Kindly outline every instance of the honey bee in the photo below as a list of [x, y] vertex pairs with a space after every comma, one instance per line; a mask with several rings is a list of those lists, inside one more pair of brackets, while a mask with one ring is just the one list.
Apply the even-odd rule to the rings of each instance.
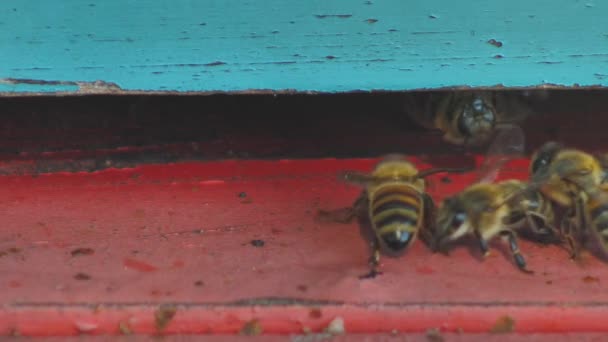
[[568, 148], [561, 144], [556, 142], [547, 142], [536, 151], [532, 157], [530, 166], [531, 182], [531, 186], [538, 186], [545, 195], [563, 207], [569, 208], [574, 205], [579, 192], [582, 191], [588, 194], [595, 191], [598, 185], [604, 181], [605, 176], [605, 172], [599, 160], [593, 155], [580, 150]]
[[347, 171], [340, 176], [344, 181], [361, 185], [364, 189], [353, 206], [353, 216], [364, 217], [369, 221], [373, 234], [371, 241], [372, 254], [369, 260], [371, 271], [361, 278], [373, 277], [381, 273], [377, 271], [380, 259], [381, 250], [390, 256], [396, 257], [402, 255], [414, 242], [419, 234], [428, 244], [432, 241], [430, 235], [431, 228], [435, 206], [433, 200], [425, 191], [426, 182], [424, 178], [432, 174], [443, 172], [461, 172], [465, 169], [436, 168], [419, 172], [415, 166], [400, 155], [389, 155], [377, 164], [370, 174], [353, 171]]
[[406, 105], [406, 111], [411, 119], [423, 127], [442, 131], [444, 140], [455, 145], [478, 146], [488, 143], [500, 126], [504, 124], [514, 124], [521, 121], [532, 114], [531, 108], [524, 100], [525, 96], [511, 92], [504, 92], [500, 93], [489, 91], [460, 91], [456, 92], [435, 92], [427, 94], [408, 94], [405, 99]]
[[[560, 226], [560, 233], [568, 243], [571, 250], [572, 259], [578, 259], [579, 249], [575, 236], [580, 236], [594, 218], [593, 209], [588, 208], [589, 204], [600, 209], [602, 203], [608, 204], [605, 193], [600, 185], [606, 181], [605, 165], [602, 160], [593, 155], [583, 151], [566, 147], [558, 142], [547, 142], [536, 151], [532, 158], [530, 168], [531, 179], [530, 186], [531, 191], [539, 191], [565, 211]], [[591, 225], [591, 229], [595, 231], [596, 225]]]
[[446, 244], [469, 234], [474, 235], [484, 256], [489, 253], [488, 243], [497, 236], [505, 238], [513, 255], [515, 263], [519, 269], [527, 273], [533, 273], [525, 267], [527, 263], [518, 246], [516, 230], [528, 223], [531, 229], [540, 234], [549, 232], [552, 228], [553, 212], [538, 193], [527, 191], [528, 187], [525, 183], [517, 180], [510, 180], [492, 183], [497, 175], [497, 171], [508, 161], [515, 156], [523, 155], [524, 147], [524, 138], [523, 133], [518, 127], [514, 126], [509, 129], [499, 132], [489, 149], [480, 174], [480, 180], [454, 195], [446, 198], [442, 201], [437, 212], [435, 228], [433, 235], [437, 249], [444, 251]]
[[605, 255], [608, 254], [608, 183], [603, 183], [598, 186], [597, 191], [591, 193], [585, 202], [585, 209], [582, 213], [586, 218], [576, 220], [576, 222], [588, 222], [590, 228], [587, 232], [592, 234], [595, 238]]

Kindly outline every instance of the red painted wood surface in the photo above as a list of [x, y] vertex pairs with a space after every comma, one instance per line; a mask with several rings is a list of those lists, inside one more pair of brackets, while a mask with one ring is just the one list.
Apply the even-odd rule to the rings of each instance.
[[[540, 247], [524, 241], [521, 246], [535, 275], [521, 274], [497, 245], [488, 259], [481, 261], [477, 251], [462, 244], [448, 256], [431, 254], [421, 242], [402, 258], [382, 258], [384, 275], [363, 281], [357, 277], [366, 271], [367, 248], [356, 226], [316, 221], [315, 211], [349, 206], [359, 189], [336, 181], [336, 172], [345, 169], [369, 170], [375, 159], [328, 160], [234, 161], [141, 166], [133, 169], [112, 169], [91, 173], [0, 177], [0, 194], [4, 229], [0, 233], [0, 303], [0, 332], [27, 335], [68, 335], [82, 333], [119, 333], [121, 324], [138, 333], [156, 333], [159, 329], [154, 315], [161, 305], [175, 305], [176, 313], [162, 331], [166, 333], [238, 333], [248, 321], [257, 319], [266, 333], [296, 333], [308, 329], [319, 333], [336, 317], [344, 318], [346, 331], [363, 333], [399, 331], [418, 332], [435, 327], [444, 331], [487, 332], [505, 315], [513, 318], [515, 332], [608, 331], [603, 319], [608, 313], [608, 293], [602, 284], [608, 279], [608, 267], [598, 258], [585, 254], [582, 266], [569, 261], [565, 251], [557, 247]], [[431, 178], [431, 193], [438, 199], [472, 181], [473, 174], [451, 175], [451, 184], [441, 183], [440, 176]], [[526, 160], [512, 162], [503, 177], [525, 177]], [[263, 247], [254, 247], [251, 240], [264, 240]]]
[[[320, 342], [325, 341], [340, 342], [344, 341], [365, 342], [422, 342], [443, 341], [438, 338], [432, 341], [426, 333], [402, 333], [396, 332], [394, 333], [362, 334], [351, 334], [332, 336], [325, 334], [271, 335], [251, 336], [217, 335], [206, 335], [203, 341], [218, 342], [256, 342], [261, 341], [276, 342], [280, 341], [299, 342]], [[541, 334], [492, 334], [442, 333], [441, 338], [445, 341], [452, 342], [467, 341], [478, 342], [495, 342], [517, 340], [515, 341], [536, 342], [569, 341], [592, 342], [600, 342], [605, 340], [605, 335], [601, 333], [573, 333], [551, 334], [547, 333]], [[99, 342], [114, 341], [120, 342], [127, 341], [150, 341], [150, 336], [138, 335], [123, 336], [105, 335], [92, 336], [88, 335], [87, 341]], [[40, 337], [23, 338], [19, 340], [28, 341], [63, 342], [81, 341], [83, 336], [67, 337], [49, 337], [41, 339]], [[163, 335], [161, 340], [169, 342], [181, 342], [200, 341], [202, 336], [196, 335]]]

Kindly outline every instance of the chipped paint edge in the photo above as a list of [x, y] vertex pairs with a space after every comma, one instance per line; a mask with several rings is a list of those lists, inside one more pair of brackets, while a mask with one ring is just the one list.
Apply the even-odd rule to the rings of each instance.
[[386, 90], [382, 89], [337, 91], [323, 91], [288, 89], [249, 89], [233, 91], [214, 90], [202, 91], [164, 91], [130, 90], [122, 89], [118, 84], [101, 80], [91, 81], [76, 81], [44, 80], [9, 78], [0, 78], [0, 84], [17, 85], [52, 86], [65, 86], [76, 87], [77, 91], [51, 91], [47, 92], [41, 91], [37, 92], [17, 91], [12, 92], [0, 91], [0, 97], [59, 96], [114, 95], [180, 95], [187, 96], [230, 95], [260, 95], [325, 94], [374, 93], [394, 93], [428, 91], [455, 91], [478, 90], [594, 90], [608, 89], [608, 87], [600, 84], [582, 86], [578, 84], [566, 85], [546, 83], [528, 86], [516, 86], [508, 87], [501, 84], [490, 86], [480, 86], [476, 87], [464, 85], [459, 85], [434, 88], [417, 88], [405, 90]]

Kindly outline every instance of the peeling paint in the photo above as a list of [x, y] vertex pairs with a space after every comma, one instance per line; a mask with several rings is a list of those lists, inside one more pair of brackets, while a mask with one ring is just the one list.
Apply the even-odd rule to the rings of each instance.
[[214, 62], [203, 64], [203, 66], [210, 67], [214, 66], [218, 66], [227, 64], [227, 63], [220, 61], [216, 61]]
[[[466, 3], [440, 1], [414, 6], [399, 0], [388, 0], [379, 2], [346, 0], [301, 2], [287, 6], [281, 0], [272, 0], [263, 8], [250, 1], [230, 0], [209, 3], [178, 0], [169, 7], [154, 3], [90, 0], [83, 6], [69, 6], [58, 12], [51, 2], [0, 2], [0, 24], [11, 29], [0, 32], [0, 41], [5, 42], [0, 61], [4, 71], [0, 77], [10, 79], [108, 81], [119, 85], [122, 92], [162, 92], [191, 93], [244, 92], [268, 89], [280, 92], [291, 88], [299, 91], [329, 92], [370, 91], [378, 89], [393, 91], [465, 86], [486, 87], [499, 83], [509, 87], [526, 87], [548, 83], [566, 86], [576, 83], [585, 86], [608, 85], [608, 81], [595, 75], [604, 73], [608, 47], [606, 43], [608, 3], [594, 2], [592, 9], [571, 0], [554, 0], [548, 12], [545, 5], [518, 0], [506, 8], [500, 0], [473, 0]], [[0, 83], [1, 94], [66, 93], [80, 94], [81, 87], [75, 84], [43, 85]], [[417, 65], [405, 78], [393, 72], [408, 65]], [[32, 32], [31, 22], [35, 22], [44, 35]], [[291, 61], [295, 53], [301, 56], [296, 63], [274, 63]], [[495, 57], [498, 47], [503, 58], [497, 63]], [[246, 65], [267, 65], [252, 71]], [[85, 86], [86, 91], [100, 92], [98, 85], [92, 90]], [[280, 8], [285, 10], [268, 12], [268, 8]], [[339, 56], [330, 62], [324, 56]], [[233, 24], [225, 25], [227, 15]], [[526, 13], [516, 10], [525, 7]]]
[[27, 85], [46, 86], [78, 86], [78, 93], [94, 94], [98, 93], [103, 94], [121, 92], [122, 90], [117, 84], [100, 80], [94, 81], [70, 81], [48, 80], [25, 79], [7, 78], [0, 78], [0, 84], [18, 85], [23, 84]]
[[315, 17], [319, 19], [332, 18], [337, 18], [344, 19], [352, 17], [352, 14], [316, 14]]

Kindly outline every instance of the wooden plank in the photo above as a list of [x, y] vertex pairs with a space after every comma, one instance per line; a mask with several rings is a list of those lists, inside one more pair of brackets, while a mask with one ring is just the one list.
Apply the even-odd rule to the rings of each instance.
[[[368, 249], [356, 223], [340, 224], [315, 219], [317, 210], [341, 208], [350, 205], [361, 189], [340, 183], [335, 175], [342, 170], [370, 170], [377, 159], [317, 160], [231, 161], [142, 166], [130, 169], [112, 169], [91, 173], [0, 177], [0, 194], [3, 201], [3, 228], [0, 232], [0, 334], [43, 335], [118, 334], [126, 330], [140, 334], [189, 334], [212, 333], [237, 334], [250, 322], [257, 319], [267, 334], [296, 334], [305, 331], [322, 332], [336, 316], [343, 319], [347, 333], [423, 332], [434, 327], [446, 332], [489, 333], [508, 315], [507, 331], [520, 333], [607, 332], [608, 292], [603, 289], [608, 269], [602, 260], [586, 251], [580, 264], [569, 261], [567, 252], [558, 246], [542, 246], [521, 239], [520, 247], [535, 275], [519, 272], [499, 240], [492, 244], [492, 254], [484, 259], [473, 244], [454, 244], [449, 256], [431, 253], [420, 240], [401, 258], [382, 257], [382, 275], [373, 279], [359, 279], [367, 270]], [[470, 183], [472, 174], [450, 175], [452, 183], [440, 183], [441, 174], [428, 178], [434, 185], [431, 194], [437, 201]], [[510, 164], [510, 177], [526, 178], [528, 160], [517, 160]], [[176, 309], [162, 321], [157, 318], [163, 308]], [[430, 167], [413, 158], [420, 168]]]
[[[244, 0], [204, 1], [171, 0], [147, 1], [97, 0], [82, 1], [8, 0], [0, 3], [0, 92], [14, 94], [33, 92], [117, 92], [116, 84], [123, 91], [174, 92], [244, 91], [254, 89], [334, 92], [360, 90], [402, 90], [464, 86], [481, 87], [501, 84], [508, 87], [524, 87], [551, 84], [562, 86], [607, 86], [608, 80], [608, 3], [599, 1], [546, 0], [530, 1], [474, 0], [463, 2], [432, 0], [421, 2], [394, 0], [318, 0], [296, 1], [269, 0], [262, 3]], [[89, 82], [104, 81], [99, 87]], [[26, 82], [22, 80], [38, 80], [43, 82]]]

